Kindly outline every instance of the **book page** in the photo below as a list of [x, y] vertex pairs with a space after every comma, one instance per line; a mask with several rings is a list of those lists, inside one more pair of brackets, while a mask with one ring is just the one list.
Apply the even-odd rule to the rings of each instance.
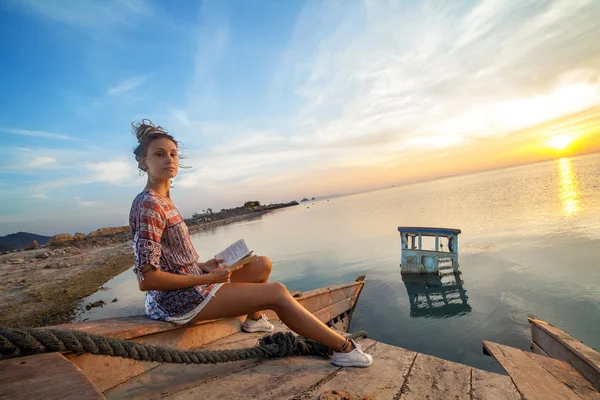
[[231, 265], [237, 261], [247, 256], [251, 253], [248, 248], [243, 238], [232, 244], [222, 251], [215, 255], [215, 258], [221, 258], [225, 260], [219, 265], [225, 264]]

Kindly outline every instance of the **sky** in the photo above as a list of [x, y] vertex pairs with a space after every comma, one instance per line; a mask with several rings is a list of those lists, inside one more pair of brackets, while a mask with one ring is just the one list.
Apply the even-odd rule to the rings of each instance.
[[0, 235], [21, 231], [50, 235], [62, 232], [89, 232], [100, 227], [126, 225], [131, 201], [144, 187], [147, 176], [140, 176], [132, 151], [136, 144], [130, 124], [147, 117], [182, 141], [185, 169], [175, 179], [171, 195], [184, 218], [209, 207], [215, 210], [237, 206], [249, 200], [271, 203], [368, 190], [433, 178], [600, 151], [600, 15], [600, 0], [409, 0], [277, 1], [29, 0], [0, 1]]

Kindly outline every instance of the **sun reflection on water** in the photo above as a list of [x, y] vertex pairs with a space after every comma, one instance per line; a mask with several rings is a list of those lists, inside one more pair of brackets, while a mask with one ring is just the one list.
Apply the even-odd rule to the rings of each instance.
[[576, 213], [579, 208], [579, 192], [577, 180], [570, 161], [568, 158], [563, 158], [558, 161], [559, 181], [559, 192], [562, 205], [562, 211], [566, 216], [570, 216]]

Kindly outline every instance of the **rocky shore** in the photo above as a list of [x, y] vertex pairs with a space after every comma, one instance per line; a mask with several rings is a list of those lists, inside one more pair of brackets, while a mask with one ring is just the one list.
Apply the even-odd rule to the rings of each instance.
[[[196, 213], [192, 217], [185, 220], [191, 234], [204, 230], [214, 228], [221, 225], [233, 223], [239, 221], [255, 219], [259, 218], [266, 213], [283, 208], [298, 205], [294, 200], [293, 202], [268, 205], [263, 205], [244, 207], [238, 207], [230, 209], [224, 209], [218, 212], [213, 212], [209, 209], [208, 211], [201, 214]], [[82, 233], [77, 233], [73, 235], [66, 233], [57, 234], [52, 237], [48, 243], [47, 247], [53, 248], [68, 247], [74, 247], [82, 249], [99, 246], [104, 246], [131, 241], [130, 226], [117, 227], [101, 228], [86, 235]]]
[[[60, 234], [53, 236], [46, 246], [27, 250], [0, 254], [0, 325], [16, 327], [37, 327], [70, 322], [83, 298], [90, 295], [111, 278], [128, 269], [133, 265], [133, 257], [129, 227], [120, 227], [99, 229], [87, 235], [81, 234]], [[191, 218], [185, 220], [191, 233], [214, 228], [221, 225], [259, 218], [267, 212], [299, 204], [296, 202], [266, 206], [240, 207], [213, 213], [196, 214]]]

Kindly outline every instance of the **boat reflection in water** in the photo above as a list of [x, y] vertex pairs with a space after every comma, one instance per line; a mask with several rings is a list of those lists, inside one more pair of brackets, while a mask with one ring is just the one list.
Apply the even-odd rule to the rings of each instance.
[[402, 278], [408, 294], [410, 302], [410, 317], [447, 318], [467, 314], [472, 310], [468, 302], [468, 297], [464, 288], [460, 273], [444, 272], [440, 271], [440, 274], [403, 274]]

